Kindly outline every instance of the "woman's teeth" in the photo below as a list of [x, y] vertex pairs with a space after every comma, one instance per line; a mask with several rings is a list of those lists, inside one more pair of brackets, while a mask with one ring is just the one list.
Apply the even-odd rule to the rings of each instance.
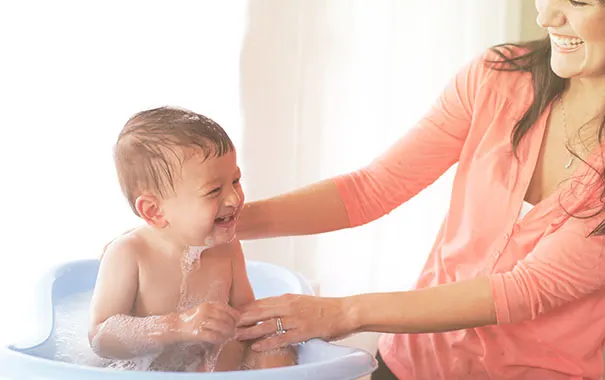
[[554, 43], [561, 47], [566, 48], [568, 49], [577, 47], [583, 44], [584, 42], [582, 39], [578, 38], [568, 38], [552, 35], [550, 36]]

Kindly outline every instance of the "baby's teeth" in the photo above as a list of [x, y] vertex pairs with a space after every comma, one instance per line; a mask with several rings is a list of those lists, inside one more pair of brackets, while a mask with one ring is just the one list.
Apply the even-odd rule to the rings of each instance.
[[218, 223], [219, 222], [225, 222], [231, 219], [231, 216], [225, 216], [227, 217], [223, 217], [217, 218]]

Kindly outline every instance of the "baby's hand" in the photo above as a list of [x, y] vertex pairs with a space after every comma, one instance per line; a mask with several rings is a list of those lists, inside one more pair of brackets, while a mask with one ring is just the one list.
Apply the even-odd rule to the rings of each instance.
[[234, 309], [226, 304], [218, 302], [204, 302], [185, 311], [179, 314], [179, 319], [177, 328], [182, 335], [184, 341], [195, 343], [205, 342], [215, 344], [220, 344], [232, 338], [235, 332], [235, 327], [239, 319], [239, 313]]

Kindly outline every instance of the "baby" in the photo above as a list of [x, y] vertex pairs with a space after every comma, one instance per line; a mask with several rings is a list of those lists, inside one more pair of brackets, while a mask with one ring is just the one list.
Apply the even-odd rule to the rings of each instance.
[[91, 306], [90, 345], [98, 356], [134, 363], [133, 368], [169, 371], [218, 371], [285, 366], [296, 364], [296, 355], [292, 348], [268, 353], [256, 353], [246, 344], [233, 339], [238, 316], [237, 308], [255, 299], [247, 275], [240, 242], [235, 238], [235, 226], [244, 201], [234, 146], [225, 131], [215, 122], [201, 115], [182, 109], [163, 107], [138, 113], [127, 122], [120, 134], [115, 149], [115, 162], [120, 185], [132, 209], [146, 223], [111, 242], [103, 254]]

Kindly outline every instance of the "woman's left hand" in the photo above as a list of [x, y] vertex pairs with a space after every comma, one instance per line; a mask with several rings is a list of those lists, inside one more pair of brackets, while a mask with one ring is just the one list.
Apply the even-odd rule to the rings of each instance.
[[[355, 332], [358, 328], [355, 316], [355, 310], [349, 298], [327, 298], [305, 295], [287, 294], [281, 296], [267, 298], [252, 302], [240, 309], [241, 315], [236, 332], [236, 338], [240, 340], [250, 340], [265, 337], [252, 345], [253, 350], [264, 351], [285, 347], [291, 344], [302, 342], [314, 338], [319, 338], [327, 341], [338, 339]], [[282, 331], [280, 331], [278, 318], [281, 322]]]

